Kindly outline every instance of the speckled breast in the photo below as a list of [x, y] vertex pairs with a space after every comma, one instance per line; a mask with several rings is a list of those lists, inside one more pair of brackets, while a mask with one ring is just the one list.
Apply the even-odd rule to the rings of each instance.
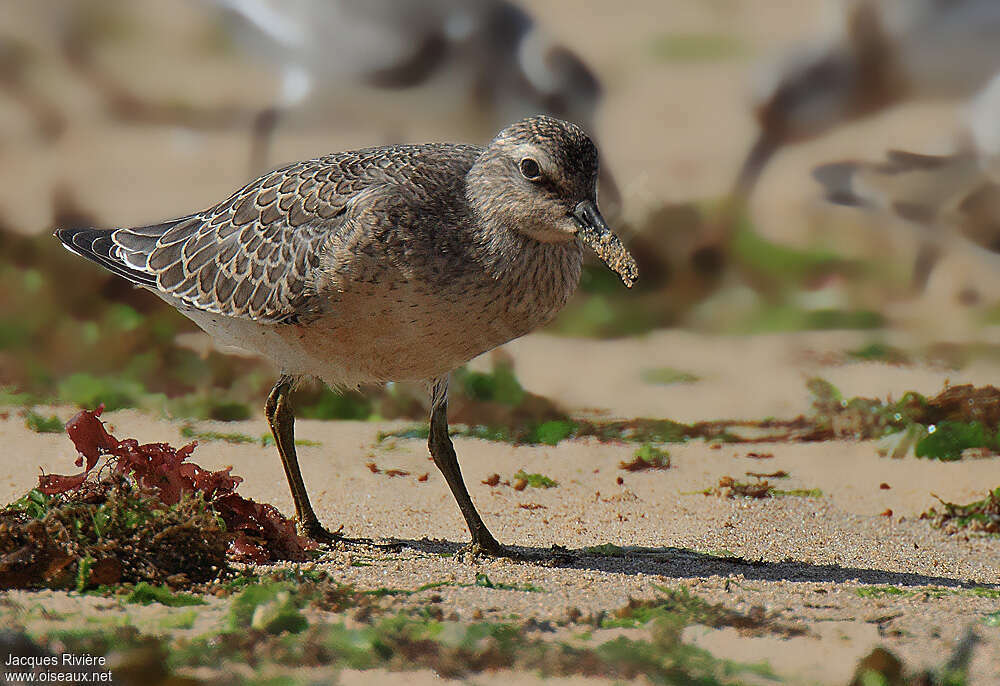
[[282, 338], [295, 338], [294, 345], [313, 361], [302, 371], [336, 384], [433, 379], [443, 375], [476, 356], [548, 323], [566, 303], [578, 284], [581, 268], [581, 250], [576, 241], [559, 245], [537, 244], [500, 268], [494, 263], [462, 259], [463, 268], [434, 270], [431, 274], [381, 258], [373, 269], [353, 269], [348, 278], [342, 279], [336, 289], [326, 290], [322, 316], [307, 325], [282, 327]]

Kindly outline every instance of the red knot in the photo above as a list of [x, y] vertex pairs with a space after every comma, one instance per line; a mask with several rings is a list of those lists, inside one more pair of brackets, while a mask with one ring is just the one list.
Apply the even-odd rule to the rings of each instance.
[[223, 343], [256, 352], [273, 361], [282, 372], [264, 407], [290, 486], [300, 526], [312, 537], [333, 539], [312, 511], [296, 458], [290, 393], [297, 379], [314, 375], [335, 388], [390, 381], [427, 381], [431, 395], [429, 451], [453, 493], [471, 532], [473, 549], [492, 555], [504, 552], [475, 509], [463, 481], [446, 422], [449, 372], [476, 356], [548, 323], [577, 289], [585, 245], [591, 248], [629, 285], [638, 277], [635, 263], [601, 216], [596, 200], [598, 149], [579, 126], [540, 115], [506, 127], [486, 147], [458, 144], [397, 145], [334, 154], [286, 166], [256, 180], [210, 209], [153, 226], [111, 229], [62, 229], [55, 234], [70, 250], [157, 294]]

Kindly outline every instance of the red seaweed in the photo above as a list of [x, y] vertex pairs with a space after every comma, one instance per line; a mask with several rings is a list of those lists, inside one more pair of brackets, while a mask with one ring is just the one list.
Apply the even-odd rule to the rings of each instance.
[[66, 429], [79, 454], [75, 464], [86, 467], [82, 473], [74, 475], [42, 474], [39, 478], [39, 490], [46, 495], [77, 494], [102, 456], [107, 456], [109, 466], [115, 473], [130, 477], [141, 487], [155, 489], [164, 505], [175, 505], [186, 495], [202, 497], [224, 521], [233, 538], [229, 548], [229, 557], [235, 561], [261, 563], [283, 560], [301, 561], [307, 558], [307, 552], [316, 549], [316, 542], [298, 534], [293, 521], [285, 517], [272, 505], [253, 501], [235, 493], [243, 478], [231, 474], [231, 467], [216, 471], [207, 470], [188, 460], [198, 443], [192, 442], [178, 449], [167, 443], [140, 444], [136, 439], [119, 440], [108, 432], [100, 416], [104, 405], [94, 411], [82, 410], [67, 423]]

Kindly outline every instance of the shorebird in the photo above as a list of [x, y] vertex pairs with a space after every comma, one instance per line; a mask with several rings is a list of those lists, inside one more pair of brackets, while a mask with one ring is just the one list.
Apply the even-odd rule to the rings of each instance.
[[758, 74], [753, 95], [753, 107], [759, 130], [737, 173], [719, 218], [710, 224], [690, 258], [698, 272], [718, 273], [725, 262], [725, 255], [741, 216], [767, 164], [786, 146], [814, 140], [843, 125], [853, 123], [904, 102], [946, 99], [967, 99], [979, 91], [1000, 68], [1000, 2], [988, 0], [838, 0], [834, 31], [827, 35], [816, 36], [786, 54]]
[[846, 161], [822, 165], [813, 170], [814, 177], [823, 186], [826, 199], [837, 204], [861, 207], [894, 215], [919, 231], [922, 243], [915, 269], [914, 284], [919, 290], [924, 287], [932, 269], [945, 248], [959, 240], [994, 253], [1000, 253], [1000, 73], [988, 85], [970, 104], [964, 112], [959, 149], [953, 154], [931, 155], [895, 150], [887, 151], [885, 160], [880, 162]]
[[832, 38], [818, 38], [790, 53], [760, 76], [753, 104], [760, 131], [743, 164], [735, 185], [739, 193], [749, 194], [768, 161], [785, 146], [814, 139], [842, 125], [849, 124], [906, 101], [966, 100], [984, 88], [1000, 67], [1000, 2], [987, 0], [843, 0], [839, 28]]
[[314, 375], [335, 388], [391, 381], [428, 381], [431, 395], [429, 451], [457, 501], [470, 530], [473, 550], [497, 556], [505, 552], [478, 515], [463, 481], [446, 422], [449, 372], [477, 355], [547, 324], [564, 305], [579, 282], [584, 245], [589, 247], [630, 286], [638, 273], [633, 259], [605, 223], [596, 203], [598, 152], [593, 142], [578, 125], [539, 115], [505, 127], [486, 147], [458, 144], [395, 145], [334, 154], [286, 166], [261, 177], [208, 210], [153, 226], [111, 229], [62, 229], [55, 233], [67, 248], [161, 297], [221, 342], [255, 352], [273, 361], [282, 372], [264, 407], [291, 490], [300, 528], [317, 539], [332, 540], [335, 536], [322, 527], [309, 502], [295, 453], [290, 392], [298, 378]]

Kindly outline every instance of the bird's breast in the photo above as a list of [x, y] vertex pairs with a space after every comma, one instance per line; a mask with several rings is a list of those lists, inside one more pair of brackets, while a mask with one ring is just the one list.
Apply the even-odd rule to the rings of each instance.
[[301, 338], [300, 344], [321, 359], [338, 360], [338, 367], [350, 370], [361, 382], [419, 380], [443, 375], [474, 357], [547, 324], [562, 309], [578, 284], [581, 268], [581, 251], [576, 242], [559, 246], [532, 243], [537, 249], [521, 251], [516, 259], [505, 259], [503, 265], [464, 258], [460, 266], [444, 264], [428, 270], [394, 266], [392, 260], [380, 260], [376, 269], [356, 271], [335, 288], [323, 293], [322, 316], [310, 323], [288, 328]]

